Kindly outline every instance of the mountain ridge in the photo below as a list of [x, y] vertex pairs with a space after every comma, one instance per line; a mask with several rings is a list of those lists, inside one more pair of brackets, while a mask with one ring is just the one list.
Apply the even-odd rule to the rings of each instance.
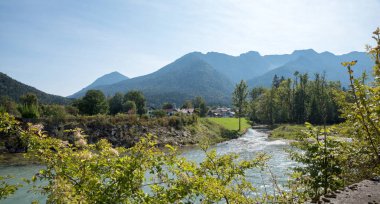
[[60, 96], [46, 93], [31, 86], [27, 85], [12, 78], [4, 73], [0, 72], [0, 90], [1, 96], [7, 96], [13, 100], [18, 101], [19, 101], [20, 96], [21, 96], [27, 93], [35, 93], [38, 98], [40, 103], [47, 104], [68, 104], [71, 100], [67, 98]]
[[[100, 90], [104, 92], [108, 97], [118, 92], [122, 92], [124, 93], [131, 90], [140, 90], [146, 95], [150, 104], [157, 106], [161, 103], [168, 101], [180, 104], [185, 100], [190, 100], [197, 96], [201, 96], [211, 103], [220, 104], [228, 104], [231, 98], [231, 94], [233, 89], [233, 83], [225, 76], [217, 71], [210, 65], [196, 55], [189, 53], [171, 63], [152, 73], [146, 75], [133, 78], [109, 85], [97, 87]], [[83, 92], [78, 92], [73, 95], [76, 99], [86, 94]], [[182, 95], [181, 99], [174, 95]]]
[[[120, 82], [121, 81], [129, 79], [128, 77], [116, 71], [113, 71], [113, 72], [106, 74], [98, 78], [93, 82], [89, 85], [79, 91], [80, 92], [84, 92], [91, 89], [95, 89], [100, 86], [108, 85]], [[66, 97], [71, 98], [75, 98], [72, 96], [76, 94], [73, 94]]]
[[[177, 104], [186, 99], [190, 99], [195, 95], [199, 94], [210, 99], [212, 103], [226, 103], [230, 104], [230, 100], [233, 87], [239, 80], [246, 80], [250, 87], [260, 86], [269, 87], [275, 75], [294, 78], [294, 72], [309, 73], [310, 78], [315, 73], [321, 73], [325, 72], [328, 80], [341, 80], [344, 84], [348, 84], [344, 77], [345, 69], [339, 64], [344, 61], [359, 60], [356, 73], [357, 77], [365, 70], [369, 72], [373, 64], [369, 57], [363, 52], [359, 52], [355, 51], [339, 55], [326, 51], [319, 53], [312, 49], [306, 49], [304, 50], [295, 50], [290, 54], [268, 55], [261, 55], [259, 52], [251, 51], [234, 56], [216, 52], [209, 52], [205, 53], [197, 52], [191, 52], [179, 58], [173, 62], [149, 74], [107, 85], [102, 85], [92, 88], [102, 90], [107, 96], [111, 96], [117, 92], [125, 92], [129, 90], [142, 90], [149, 100], [156, 104], [163, 100], [157, 100], [168, 95], [167, 101], [174, 100]], [[75, 99], [84, 95], [85, 90], [82, 90], [72, 95]], [[202, 71], [207, 77], [197, 81], [196, 78], [202, 75]], [[213, 84], [217, 84], [222, 88], [213, 87], [208, 85], [209, 83]], [[172, 76], [176, 76], [178, 80], [174, 80]], [[193, 82], [185, 84], [185, 82], [189, 80]], [[181, 70], [185, 73], [178, 75]], [[193, 68], [193, 72], [187, 72]], [[202, 87], [205, 91], [199, 91]], [[183, 69], [185, 65], [188, 69]]]

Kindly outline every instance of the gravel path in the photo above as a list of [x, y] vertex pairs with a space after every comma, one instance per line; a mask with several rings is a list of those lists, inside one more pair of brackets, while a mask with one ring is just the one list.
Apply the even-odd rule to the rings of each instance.
[[345, 204], [380, 204], [380, 177], [374, 179], [368, 180], [364, 180], [358, 183], [351, 185], [340, 191], [338, 190], [333, 193], [330, 193], [320, 198], [320, 203], [324, 203]]

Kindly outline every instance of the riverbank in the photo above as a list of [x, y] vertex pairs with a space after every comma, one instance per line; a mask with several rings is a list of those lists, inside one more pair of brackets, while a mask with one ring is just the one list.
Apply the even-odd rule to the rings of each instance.
[[[66, 131], [78, 128], [82, 129], [89, 144], [95, 143], [101, 139], [106, 139], [115, 146], [131, 147], [143, 137], [147, 135], [152, 135], [156, 137], [158, 147], [168, 144], [175, 146], [182, 146], [193, 145], [206, 142], [213, 144], [227, 140], [236, 138], [245, 132], [237, 132], [238, 122], [237, 118], [219, 118], [215, 120], [214, 118], [200, 118], [194, 115], [185, 115], [156, 118], [139, 117], [135, 115], [124, 115], [120, 114], [115, 116], [98, 115], [94, 116], [83, 116], [67, 118], [64, 120], [58, 121], [42, 119], [31, 121], [22, 121], [22, 126], [26, 127], [26, 123], [30, 122], [34, 124], [41, 124], [47, 135], [68, 141], [73, 139], [72, 133]], [[26, 151], [17, 136], [12, 135], [2, 139], [2, 144], [6, 144], [3, 152], [10, 152], [14, 153]], [[242, 120], [242, 130], [246, 130], [250, 126], [246, 120]]]
[[347, 204], [353, 204], [362, 203], [375, 204], [380, 203], [380, 178], [378, 177], [368, 180], [364, 180], [346, 187], [343, 189], [334, 191], [327, 194], [321, 197], [319, 201], [321, 203]]
[[[277, 125], [268, 126], [269, 131], [268, 131], [270, 139], [271, 138], [278, 139], [297, 140], [298, 140], [305, 134], [302, 132], [307, 130], [306, 126], [302, 124], [275, 124]], [[342, 126], [338, 124], [340, 131], [340, 136], [337, 134], [336, 136], [340, 137], [344, 137], [341, 135], [345, 135], [345, 132], [341, 130], [345, 130], [345, 127]], [[314, 127], [322, 129], [324, 127], [322, 126], [314, 126]], [[334, 126], [332, 125], [327, 125], [326, 128], [331, 128]]]
[[278, 124], [280, 125], [276, 125], [268, 126], [270, 130], [268, 131], [269, 135], [269, 137], [275, 139], [279, 139], [296, 140], [302, 136], [302, 131], [307, 130], [307, 129], [304, 125], [284, 124]]
[[251, 124], [249, 122], [246, 118], [241, 118], [241, 129], [242, 130], [238, 131], [239, 127], [239, 119], [237, 118], [214, 118], [211, 117], [207, 118], [201, 118], [201, 120], [207, 120], [215, 123], [219, 125], [220, 125], [227, 130], [236, 132], [236, 134], [244, 134], [248, 128], [251, 128]]

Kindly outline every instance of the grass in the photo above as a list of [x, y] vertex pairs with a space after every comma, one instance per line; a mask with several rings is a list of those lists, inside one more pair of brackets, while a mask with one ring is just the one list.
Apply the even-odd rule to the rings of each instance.
[[[301, 132], [308, 129], [304, 126], [306, 125], [296, 124], [279, 124], [281, 125], [276, 125], [273, 130], [270, 131], [270, 137], [273, 138], [279, 138], [291, 140], [297, 140], [305, 133]], [[322, 126], [314, 126], [317, 127], [322, 128]], [[327, 128], [331, 127], [331, 125], [328, 125]]]
[[303, 125], [298, 125], [282, 124], [275, 128], [276, 129], [271, 130], [270, 135], [271, 138], [279, 138], [293, 140], [297, 140], [303, 134], [302, 131], [308, 129]]
[[[208, 120], [220, 125], [226, 129], [230, 131], [238, 131], [239, 125], [238, 118], [204, 118], [204, 120]], [[241, 131], [238, 133], [244, 133], [246, 129], [250, 128], [252, 126], [248, 123], [250, 122], [244, 118], [241, 118]]]

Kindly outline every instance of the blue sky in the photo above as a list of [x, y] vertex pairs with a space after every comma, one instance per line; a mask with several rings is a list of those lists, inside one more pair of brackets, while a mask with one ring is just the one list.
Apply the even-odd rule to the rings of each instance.
[[236, 55], [252, 50], [265, 54], [275, 54], [290, 53], [294, 50], [312, 48], [319, 52], [328, 51], [339, 54], [355, 51], [364, 51], [364, 45], [372, 42], [370, 37], [373, 30], [380, 25], [380, 0], [261, 0], [217, 0], [167, 0], [153, 1], [138, 0], [132, 1], [62, 0], [0, 0], [0, 71], [22, 82], [49, 93], [66, 96], [72, 94], [90, 83], [101, 75], [114, 71], [118, 71], [126, 76], [133, 77], [150, 73], [175, 60], [188, 52], [197, 51], [206, 52], [213, 51]]

